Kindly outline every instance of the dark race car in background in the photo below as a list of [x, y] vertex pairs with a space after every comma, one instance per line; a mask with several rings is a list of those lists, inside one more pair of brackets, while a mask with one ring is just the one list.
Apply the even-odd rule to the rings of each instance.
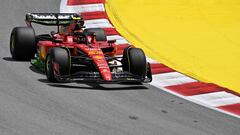
[[[116, 56], [117, 46], [114, 41], [107, 41], [107, 39], [104, 30], [99, 28], [94, 28], [84, 29], [84, 21], [80, 15], [68, 13], [28, 13], [26, 16], [26, 27], [15, 27], [12, 31], [10, 41], [10, 51], [13, 59], [18, 60], [30, 60], [33, 65], [46, 73], [47, 79], [51, 82], [67, 82], [74, 81], [81, 82], [116, 83], [129, 82], [140, 83], [144, 82], [147, 83], [152, 81], [152, 76], [149, 63], [147, 63], [145, 55], [142, 49], [136, 48], [130, 46], [125, 48], [122, 56]], [[48, 34], [35, 35], [35, 32], [31, 24], [34, 23], [50, 26], [57, 26], [57, 32], [52, 31]]]

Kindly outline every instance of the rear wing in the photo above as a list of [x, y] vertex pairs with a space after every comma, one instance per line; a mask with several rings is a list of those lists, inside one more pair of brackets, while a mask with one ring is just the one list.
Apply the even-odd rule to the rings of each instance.
[[74, 20], [82, 20], [81, 16], [79, 14], [73, 13], [30, 13], [26, 14], [26, 20], [25, 20], [28, 26], [31, 26], [31, 23], [35, 23], [45, 25], [51, 26], [68, 25]]

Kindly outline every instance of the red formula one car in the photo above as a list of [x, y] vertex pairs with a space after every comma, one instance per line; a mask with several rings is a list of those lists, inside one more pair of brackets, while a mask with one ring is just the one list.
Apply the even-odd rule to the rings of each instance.
[[[112, 83], [133, 82], [139, 83], [144, 82], [151, 82], [152, 76], [150, 68], [150, 64], [146, 62], [146, 58], [144, 52], [138, 48], [134, 48], [130, 46], [124, 49], [123, 56], [119, 57], [115, 56], [117, 46], [114, 41], [107, 41], [107, 39], [104, 30], [99, 28], [94, 28], [84, 29], [84, 21], [79, 14], [63, 13], [28, 13], [26, 16], [27, 27], [16, 27], [12, 30], [10, 42], [10, 51], [13, 59], [20, 60], [31, 60], [32, 64], [45, 72], [48, 80], [52, 82], [64, 82], [75, 81], [107, 83], [108, 82]], [[51, 26], [57, 26], [58, 32], [52, 32], [49, 34], [35, 35], [35, 31], [32, 27], [32, 23], [34, 23]]]

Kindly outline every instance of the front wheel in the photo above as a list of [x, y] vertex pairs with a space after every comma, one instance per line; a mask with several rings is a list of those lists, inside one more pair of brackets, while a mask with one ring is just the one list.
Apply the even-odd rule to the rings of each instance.
[[70, 74], [71, 65], [70, 60], [70, 55], [67, 49], [63, 48], [56, 47], [51, 49], [50, 49], [47, 55], [45, 62], [45, 71], [47, 78], [50, 82], [67, 82], [66, 80], [61, 77]]
[[142, 49], [138, 48], [134, 48], [128, 47], [124, 49], [122, 63], [124, 72], [125, 71], [127, 71], [144, 79], [146, 75], [147, 69], [147, 64], [146, 57]]

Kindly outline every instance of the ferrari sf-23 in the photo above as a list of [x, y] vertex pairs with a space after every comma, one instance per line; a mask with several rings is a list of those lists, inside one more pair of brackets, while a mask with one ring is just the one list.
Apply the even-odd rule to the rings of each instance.
[[[85, 28], [83, 19], [79, 14], [69, 13], [28, 13], [26, 16], [26, 22], [27, 26], [23, 27], [15, 27], [12, 31], [10, 39], [10, 51], [13, 59], [23, 61], [30, 60], [32, 65], [45, 72], [48, 81], [53, 82], [70, 82], [74, 81], [79, 82], [115, 83], [148, 83], [152, 81], [152, 77], [150, 65], [146, 60], [146, 57], [142, 49], [134, 47], [130, 45], [123, 50], [123, 55], [115, 55], [118, 48], [115, 40], [108, 41], [104, 30], [100, 28]], [[32, 23], [50, 26], [56, 26], [57, 32], [52, 31], [46, 34], [35, 35]]]

